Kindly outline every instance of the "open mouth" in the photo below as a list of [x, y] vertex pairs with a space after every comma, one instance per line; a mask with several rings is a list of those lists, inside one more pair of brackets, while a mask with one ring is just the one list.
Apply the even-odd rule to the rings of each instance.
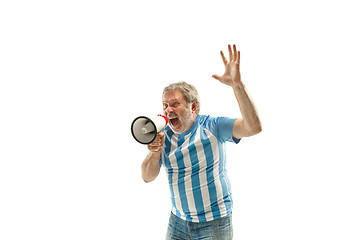
[[171, 120], [170, 118], [170, 123], [174, 126], [178, 124], [179, 123], [179, 119], [177, 118], [172, 118]]

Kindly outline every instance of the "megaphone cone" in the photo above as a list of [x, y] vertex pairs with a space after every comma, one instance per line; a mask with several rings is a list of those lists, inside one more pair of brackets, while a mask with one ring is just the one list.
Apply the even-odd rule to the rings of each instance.
[[153, 118], [149, 118], [144, 116], [140, 116], [134, 119], [131, 126], [131, 131], [133, 136], [135, 140], [142, 144], [149, 144], [153, 142], [156, 138], [158, 132], [159, 132], [165, 127], [168, 122], [168, 120], [165, 116], [161, 115], [159, 115]]

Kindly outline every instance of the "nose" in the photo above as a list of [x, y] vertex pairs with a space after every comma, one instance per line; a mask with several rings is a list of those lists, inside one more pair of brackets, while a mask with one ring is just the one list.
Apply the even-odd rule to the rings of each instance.
[[174, 111], [172, 107], [168, 106], [164, 111], [165, 115], [168, 115], [174, 113]]

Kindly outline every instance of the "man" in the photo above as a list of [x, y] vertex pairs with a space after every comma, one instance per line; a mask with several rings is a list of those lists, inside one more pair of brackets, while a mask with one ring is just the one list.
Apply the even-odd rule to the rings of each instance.
[[232, 225], [231, 221], [232, 203], [230, 184], [227, 174], [226, 165], [225, 142], [228, 141], [238, 143], [242, 137], [250, 137], [262, 131], [261, 123], [253, 103], [246, 90], [240, 76], [240, 51], [236, 51], [236, 46], [228, 45], [229, 55], [229, 62], [221, 50], [220, 53], [225, 66], [225, 72], [222, 76], [214, 75], [212, 77], [232, 88], [239, 106], [242, 117], [237, 119], [199, 115], [200, 103], [197, 91], [193, 86], [183, 82], [172, 84], [165, 88], [163, 94], [163, 106], [164, 114], [169, 118], [169, 124], [158, 135], [155, 141], [147, 146], [150, 152], [142, 164], [142, 177], [145, 182], [150, 182], [156, 178], [159, 173], [161, 165], [165, 167], [168, 177], [172, 203], [172, 209], [167, 232], [167, 239], [232, 239]]

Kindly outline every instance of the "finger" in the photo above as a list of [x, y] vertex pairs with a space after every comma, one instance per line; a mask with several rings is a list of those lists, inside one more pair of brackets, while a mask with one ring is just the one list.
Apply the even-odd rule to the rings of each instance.
[[160, 142], [162, 137], [164, 137], [164, 133], [160, 132], [161, 133], [158, 133], [154, 141], [155, 142]]
[[240, 63], [240, 51], [238, 51], [237, 54], [238, 55], [237, 58], [236, 63]]
[[149, 148], [155, 148], [159, 146], [160, 144], [159, 143], [154, 141], [155, 142], [153, 142], [149, 144], [148, 145]]
[[148, 145], [155, 146], [156, 146], [160, 144], [160, 139], [156, 139], [151, 143]]
[[221, 81], [221, 77], [219, 75], [215, 74], [213, 75], [212, 76], [212, 77], [220, 81]]
[[161, 142], [160, 140], [155, 140], [149, 144], [147, 145], [152, 146], [159, 146]]
[[232, 45], [228, 44], [228, 48], [230, 61], [231, 63], [233, 60], [233, 53], [231, 47], [231, 46]]
[[165, 141], [166, 137], [165, 138], [165, 133], [161, 132], [159, 134], [159, 141], [160, 145], [163, 145]]
[[236, 46], [234, 43], [233, 47], [234, 57], [234, 61], [237, 61], [238, 56], [237, 55]]
[[154, 148], [150, 149], [150, 152], [157, 152], [161, 149], [159, 148]]
[[149, 147], [153, 147], [155, 148], [162, 147], [163, 143], [164, 145], [165, 139], [165, 133], [162, 132], [161, 131], [153, 142], [149, 144]]
[[165, 137], [165, 133], [161, 132], [159, 132], [156, 138], [157, 142], [161, 142]]
[[150, 145], [149, 144], [148, 149], [152, 152], [156, 152], [160, 150], [162, 146]]
[[223, 52], [221, 50], [220, 52], [224, 65], [228, 64], [228, 62]]
[[149, 145], [147, 146], [149, 151], [152, 152], [156, 149], [152, 146]]
[[162, 144], [159, 142], [154, 142], [149, 145], [152, 147], [158, 147]]

